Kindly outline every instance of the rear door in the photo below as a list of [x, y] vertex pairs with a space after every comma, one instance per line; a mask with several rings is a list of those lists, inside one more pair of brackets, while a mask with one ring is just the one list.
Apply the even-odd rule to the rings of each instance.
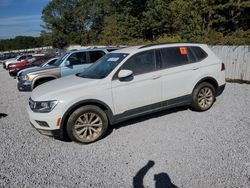
[[72, 53], [64, 62], [68, 61], [68, 65], [62, 65], [61, 70], [61, 77], [66, 76], [82, 72], [88, 63], [87, 58], [87, 53], [85, 52], [74, 52], [76, 53]]
[[[191, 100], [189, 95], [192, 93], [193, 88], [193, 84], [195, 77], [195, 75], [199, 68], [199, 64], [193, 64], [195, 58], [193, 54], [189, 48], [184, 46], [185, 47], [171, 47], [163, 48], [158, 50], [161, 55], [161, 66], [162, 72], [161, 70], [162, 80], [162, 97], [164, 102], [168, 101], [169, 106], [173, 103], [180, 103], [187, 100]], [[164, 103], [165, 106], [167, 103]]]

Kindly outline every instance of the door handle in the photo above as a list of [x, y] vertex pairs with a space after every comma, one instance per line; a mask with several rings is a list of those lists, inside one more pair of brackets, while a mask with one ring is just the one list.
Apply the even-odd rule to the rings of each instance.
[[158, 79], [162, 76], [158, 75], [154, 75], [156, 76], [152, 76], [153, 81], [154, 79]]
[[192, 70], [198, 70], [200, 68], [198, 67], [193, 67]]

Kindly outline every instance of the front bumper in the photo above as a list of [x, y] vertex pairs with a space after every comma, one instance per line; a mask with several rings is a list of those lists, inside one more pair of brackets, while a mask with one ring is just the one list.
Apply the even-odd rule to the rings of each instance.
[[30, 121], [31, 126], [37, 130], [40, 134], [53, 137], [56, 138], [61, 138], [60, 129], [53, 130], [49, 130], [37, 129]]
[[[34, 112], [31, 110], [29, 104], [26, 108], [27, 111], [29, 116], [30, 121], [34, 126], [36, 129], [49, 130], [53, 130], [60, 129], [60, 124], [58, 127], [57, 125], [58, 119], [62, 117], [61, 110], [57, 108], [57, 105], [51, 112], [47, 113], [42, 113]], [[45, 122], [49, 125], [46, 127], [40, 126], [37, 121]]]
[[17, 84], [17, 87], [19, 91], [32, 91], [32, 82], [30, 81], [23, 80], [19, 80]]
[[17, 76], [17, 74], [20, 69], [9, 69], [9, 75], [12, 76]]
[[[61, 122], [58, 123], [59, 120], [62, 116], [61, 110], [57, 108], [53, 109], [51, 112], [47, 113], [40, 113], [34, 112], [30, 109], [29, 104], [26, 108], [27, 111], [29, 116], [30, 123], [41, 133], [46, 133], [46, 131], [49, 135], [49, 132], [54, 132], [58, 130], [60, 130]], [[39, 125], [39, 121], [40, 122], [46, 122], [47, 126], [41, 126], [41, 123]]]

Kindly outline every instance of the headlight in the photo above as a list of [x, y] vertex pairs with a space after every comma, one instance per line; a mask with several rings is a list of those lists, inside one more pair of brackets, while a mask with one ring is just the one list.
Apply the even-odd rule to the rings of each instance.
[[23, 76], [21, 76], [22, 80], [29, 80], [29, 76], [27, 74]]
[[32, 111], [42, 113], [46, 113], [50, 112], [54, 109], [58, 102], [58, 101], [55, 100], [51, 101], [34, 101], [31, 99], [30, 98], [29, 105]]

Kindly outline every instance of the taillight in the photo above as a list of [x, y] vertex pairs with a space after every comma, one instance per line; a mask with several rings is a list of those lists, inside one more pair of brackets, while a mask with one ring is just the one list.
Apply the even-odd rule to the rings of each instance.
[[225, 69], [225, 64], [223, 62], [221, 65], [221, 71], [224, 71]]

